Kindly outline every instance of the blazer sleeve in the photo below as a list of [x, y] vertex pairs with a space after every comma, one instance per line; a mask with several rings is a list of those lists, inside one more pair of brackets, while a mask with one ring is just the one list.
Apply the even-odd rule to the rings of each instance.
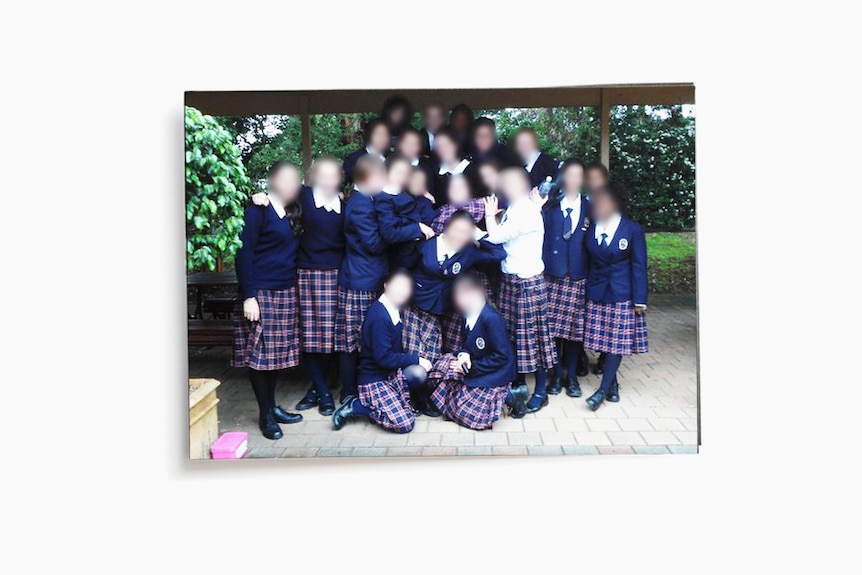
[[505, 327], [502, 322], [494, 322], [489, 327], [490, 329], [486, 331], [486, 347], [490, 347], [492, 352], [480, 358], [471, 358], [472, 364], [469, 376], [472, 377], [480, 376], [495, 372], [505, 366], [509, 361], [509, 355], [512, 351], [508, 338]]
[[[385, 329], [379, 329], [375, 335], [374, 342], [372, 349], [372, 356], [376, 364], [382, 368], [390, 371], [394, 371], [400, 368], [404, 368], [419, 362], [419, 354], [398, 352], [392, 351], [400, 346], [400, 342], [396, 342], [393, 330]], [[391, 321], [387, 315], [386, 317], [379, 317], [378, 321]]]
[[648, 293], [647, 251], [645, 235], [641, 227], [637, 226], [632, 234], [632, 247], [631, 268], [633, 304], [647, 305]]
[[418, 224], [413, 222], [403, 223], [399, 222], [399, 217], [394, 214], [394, 203], [387, 198], [375, 200], [374, 204], [380, 233], [380, 235], [385, 243], [390, 244], [395, 244], [419, 239], [424, 237]]
[[376, 215], [374, 209], [373, 201], [364, 201], [360, 202], [355, 202], [351, 211], [351, 221], [357, 233], [359, 241], [366, 251], [372, 254], [380, 254], [384, 252], [386, 248], [386, 244], [381, 236]]
[[502, 246], [490, 242], [484, 238], [479, 241], [479, 246], [477, 247], [473, 246], [473, 263], [500, 262], [504, 260], [506, 256], [505, 250]]
[[254, 297], [256, 292], [256, 287], [254, 271], [254, 253], [258, 243], [263, 223], [265, 208], [253, 205], [245, 209], [244, 224], [240, 237], [242, 244], [241, 248], [236, 252], [235, 265], [239, 287], [243, 298], [246, 299]]

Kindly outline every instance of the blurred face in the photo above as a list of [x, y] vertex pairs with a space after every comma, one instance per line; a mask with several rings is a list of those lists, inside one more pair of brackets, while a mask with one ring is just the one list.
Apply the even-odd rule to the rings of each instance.
[[447, 194], [448, 202], [456, 206], [461, 206], [467, 204], [472, 197], [472, 194], [466, 177], [462, 175], [451, 176], [448, 187]]
[[408, 275], [396, 275], [387, 282], [384, 287], [384, 292], [389, 300], [395, 305], [399, 307], [406, 306], [412, 295], [413, 281]]
[[409, 181], [408, 188], [410, 194], [417, 197], [424, 196], [427, 191], [427, 186], [426, 173], [418, 169], [412, 171]]
[[595, 192], [591, 198], [591, 207], [593, 218], [598, 221], [606, 221], [616, 213], [617, 209], [616, 204], [610, 194], [600, 189]]
[[361, 182], [357, 181], [357, 185], [365, 192], [374, 193], [381, 191], [387, 183], [387, 171], [382, 165], [377, 167], [371, 171], [365, 181]]
[[481, 126], [474, 132], [474, 144], [477, 150], [484, 153], [489, 151], [492, 148], [496, 141], [496, 131], [489, 126]]
[[314, 180], [312, 183], [314, 187], [329, 195], [333, 195], [337, 194], [342, 182], [342, 171], [339, 165], [330, 161], [325, 161], [315, 166], [314, 171]]
[[405, 119], [406, 110], [402, 107], [396, 107], [389, 111], [389, 123], [394, 126], [397, 126], [403, 123]]
[[495, 167], [490, 165], [481, 165], [479, 172], [481, 180], [488, 190], [494, 192], [498, 189], [499, 181], [499, 173]]
[[444, 136], [439, 136], [435, 141], [435, 150], [443, 163], [446, 164], [454, 163], [458, 161], [457, 152], [457, 144], [448, 137]]
[[473, 235], [475, 227], [472, 221], [468, 221], [460, 218], [451, 221], [444, 231], [446, 245], [451, 249], [458, 252], [466, 248], [473, 240]]
[[390, 143], [390, 136], [388, 128], [384, 125], [380, 124], [374, 130], [371, 135], [369, 142], [369, 146], [382, 155], [389, 147]]
[[526, 173], [520, 173], [515, 170], [505, 170], [500, 176], [500, 189], [504, 197], [511, 203], [527, 195], [530, 189], [529, 185], [529, 181], [526, 177]]
[[514, 142], [516, 152], [523, 161], [527, 162], [532, 155], [538, 150], [538, 146], [532, 134], [526, 132], [522, 132], [517, 135]]
[[276, 196], [286, 205], [291, 204], [298, 196], [301, 185], [301, 178], [299, 172], [295, 168], [289, 167], [283, 167], [270, 177], [268, 181], [268, 185], [270, 192]]
[[585, 174], [587, 188], [590, 190], [595, 190], [602, 186], [606, 185], [607, 181], [602, 172], [598, 169], [592, 169], [587, 171], [586, 176]]
[[444, 120], [444, 111], [438, 106], [430, 106], [425, 110], [423, 124], [430, 132], [435, 134], [443, 126]]
[[576, 194], [580, 192], [584, 182], [584, 176], [583, 167], [576, 165], [572, 165], [566, 169], [563, 175], [563, 187], [566, 193]]
[[467, 112], [457, 111], [450, 115], [450, 124], [452, 128], [460, 132], [466, 131], [470, 122]]
[[389, 167], [388, 174], [388, 186], [401, 190], [407, 187], [411, 172], [411, 167], [409, 163], [405, 161], [399, 161], [394, 163]]
[[479, 309], [484, 302], [484, 294], [473, 286], [459, 285], [453, 292], [453, 301], [458, 312], [464, 316]]
[[414, 159], [419, 157], [421, 150], [421, 142], [418, 134], [411, 132], [407, 132], [400, 137], [397, 146], [398, 151], [407, 158]]

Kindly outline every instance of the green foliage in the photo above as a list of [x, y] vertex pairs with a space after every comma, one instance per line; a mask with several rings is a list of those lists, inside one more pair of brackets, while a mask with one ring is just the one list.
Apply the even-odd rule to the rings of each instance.
[[239, 234], [243, 224], [243, 215], [251, 184], [241, 159], [241, 152], [230, 132], [212, 118], [191, 107], [185, 107], [186, 192], [187, 240], [187, 265], [189, 270], [215, 269], [222, 256], [232, 257], [240, 246]]
[[694, 236], [690, 231], [681, 233], [647, 233], [649, 293], [666, 294], [691, 294], [696, 292], [696, 246]]

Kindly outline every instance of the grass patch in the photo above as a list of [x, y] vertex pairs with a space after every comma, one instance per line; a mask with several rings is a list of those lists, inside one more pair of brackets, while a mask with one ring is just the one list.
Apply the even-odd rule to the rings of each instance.
[[690, 232], [674, 233], [658, 232], [647, 234], [648, 266], [649, 289], [650, 293], [663, 294], [694, 294], [696, 290], [696, 246], [694, 234]]

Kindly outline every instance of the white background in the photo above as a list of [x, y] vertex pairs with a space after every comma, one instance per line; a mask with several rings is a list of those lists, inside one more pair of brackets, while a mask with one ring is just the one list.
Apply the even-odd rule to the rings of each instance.
[[[58, 2], [5, 4], [0, 18], [3, 197], [3, 417], [2, 562], [10, 574], [81, 568], [91, 573], [165, 570], [206, 573], [281, 572], [661, 572], [858, 572], [859, 558], [849, 556], [858, 540], [859, 478], [859, 318], [859, 22], [841, 1], [760, 7], [759, 3], [636, 2], [576, 4], [533, 0], [527, 3], [449, 2], [260, 3], [256, 2]], [[436, 461], [247, 461], [237, 465], [186, 462], [182, 110], [183, 90], [542, 86], [681, 81], [696, 82], [703, 449], [699, 456], [506, 458]]]

